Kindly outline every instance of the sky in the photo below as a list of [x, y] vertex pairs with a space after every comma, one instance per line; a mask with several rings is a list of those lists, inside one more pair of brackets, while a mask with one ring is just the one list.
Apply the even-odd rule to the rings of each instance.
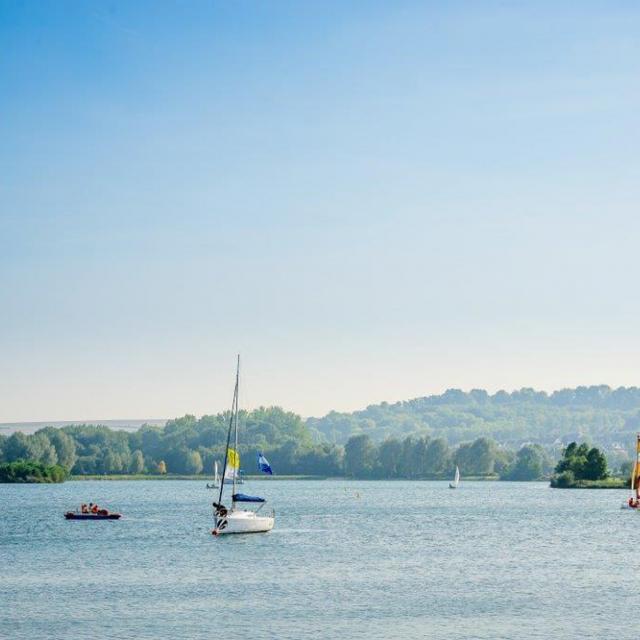
[[582, 384], [639, 385], [640, 353], [639, 241], [640, 237], [640, 6], [633, 1], [583, 2], [298, 2], [0, 1], [0, 422], [168, 417], [224, 411], [231, 403], [236, 353], [242, 353], [241, 406], [279, 405], [307, 416], [438, 393], [448, 388], [516, 389], [525, 386], [548, 390]]

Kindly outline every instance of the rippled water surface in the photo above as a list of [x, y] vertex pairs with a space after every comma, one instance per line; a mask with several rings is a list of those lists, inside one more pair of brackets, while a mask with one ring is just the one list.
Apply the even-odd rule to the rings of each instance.
[[[555, 491], [540, 483], [463, 483], [456, 492], [437, 482], [273, 481], [251, 483], [245, 490], [265, 494], [277, 511], [276, 528], [271, 533], [215, 538], [210, 535], [212, 491], [205, 490], [205, 481], [68, 482], [62, 485], [0, 485], [0, 636], [17, 640], [38, 638], [147, 639], [168, 638], [205, 639], [220, 637], [297, 639], [318, 638], [487, 638], [637, 638], [635, 616], [640, 598], [640, 559], [636, 549], [640, 535], [640, 514], [619, 510], [625, 491]], [[126, 514], [120, 522], [65, 522], [64, 511], [90, 499]]]

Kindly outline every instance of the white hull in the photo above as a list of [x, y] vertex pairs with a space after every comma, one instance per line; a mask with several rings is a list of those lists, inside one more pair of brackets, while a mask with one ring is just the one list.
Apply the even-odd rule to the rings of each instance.
[[246, 510], [233, 510], [225, 516], [220, 518], [216, 518], [216, 528], [211, 532], [215, 535], [269, 532], [273, 528], [275, 520], [275, 515], [261, 515], [255, 512]]

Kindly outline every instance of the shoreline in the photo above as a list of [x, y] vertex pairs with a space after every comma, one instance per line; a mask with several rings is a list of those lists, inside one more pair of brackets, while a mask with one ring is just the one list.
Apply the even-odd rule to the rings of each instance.
[[622, 489], [630, 489], [630, 483], [628, 479], [624, 478], [610, 478], [603, 480], [580, 480], [566, 486], [557, 486], [550, 482], [550, 488], [559, 489]]
[[[378, 481], [399, 482], [403, 481], [420, 482], [450, 482], [451, 478], [386, 478], [353, 478], [342, 476], [302, 475], [284, 475], [272, 476], [244, 475], [245, 480], [267, 482], [279, 480], [296, 481], [300, 480], [329, 481], [344, 481], [373, 482]], [[160, 475], [144, 474], [112, 474], [94, 475], [73, 475], [68, 477], [66, 481], [125, 481], [130, 480], [137, 481], [152, 480], [167, 481], [171, 480], [186, 481], [201, 481], [207, 483], [214, 482], [212, 477], [202, 475], [164, 474]], [[461, 480], [462, 485], [465, 481], [476, 482], [497, 482], [501, 479], [496, 476], [470, 476]], [[543, 480], [523, 481], [525, 482], [542, 482]]]
[[[208, 476], [200, 475], [162, 474], [164, 475], [138, 474], [127, 475], [111, 474], [105, 475], [72, 475], [66, 481], [125, 481], [129, 480], [138, 481], [151, 480], [168, 481], [172, 480], [187, 481], [201, 481], [207, 483], [213, 482], [213, 478]], [[246, 480], [254, 481], [286, 480], [323, 480], [334, 479], [323, 476], [301, 475], [284, 475], [271, 478], [265, 478], [258, 476], [244, 476]]]

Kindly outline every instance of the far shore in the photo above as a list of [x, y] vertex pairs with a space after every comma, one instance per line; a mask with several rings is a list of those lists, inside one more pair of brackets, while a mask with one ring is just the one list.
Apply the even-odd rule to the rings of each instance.
[[[70, 475], [66, 481], [197, 481], [209, 484], [213, 482], [213, 477], [202, 475], [163, 474], [111, 474], [95, 475]], [[416, 482], [451, 482], [449, 477], [437, 477], [413, 479], [357, 478], [338, 476], [306, 475], [279, 475], [275, 476], [245, 475], [244, 480], [249, 481], [269, 482], [278, 480], [295, 481], [305, 480], [310, 481], [347, 481], [370, 482], [380, 481], [391, 482], [407, 481]], [[629, 479], [617, 477], [611, 477], [603, 480], [591, 481], [583, 480], [577, 481], [567, 486], [555, 486], [551, 482], [550, 487], [556, 489], [628, 489], [630, 485]], [[461, 479], [461, 486], [466, 482], [504, 482], [497, 475], [490, 476], [471, 476]], [[549, 477], [533, 480], [512, 482], [549, 482]], [[229, 480], [224, 484], [230, 484]]]
[[555, 486], [551, 484], [551, 488], [560, 489], [630, 489], [630, 481], [626, 478], [607, 478], [602, 480], [580, 480], [566, 486]]
[[[169, 480], [213, 482], [213, 477], [202, 475], [160, 474], [111, 474], [95, 475], [71, 475], [67, 481], [122, 481], [133, 480], [137, 481], [150, 480], [158, 480], [165, 481]], [[450, 482], [451, 478], [445, 477], [421, 478], [417, 479], [355, 478], [340, 476], [302, 475], [277, 475], [273, 476], [251, 475], [245, 475], [244, 480], [249, 481], [261, 481], [288, 480], [292, 481], [299, 480], [313, 480], [342, 481], [346, 480], [367, 482], [374, 481], [383, 481], [394, 482], [411, 480], [417, 482], [427, 481]], [[498, 476], [471, 476], [461, 479], [461, 485], [466, 481], [473, 481], [492, 482], [501, 480]], [[544, 478], [536, 481], [545, 481]], [[230, 484], [229, 480], [224, 484]]]
[[[99, 481], [103, 480], [114, 481], [122, 481], [133, 480], [137, 481], [148, 480], [158, 480], [165, 481], [169, 480], [192, 481], [200, 481], [209, 483], [213, 483], [213, 478], [208, 476], [200, 475], [158, 474], [133, 474], [129, 475], [123, 474], [105, 475], [73, 475], [68, 478], [69, 481]], [[279, 480], [310, 480], [343, 479], [341, 478], [328, 478], [325, 476], [303, 475], [283, 475], [274, 477], [250, 476], [244, 476], [244, 480], [258, 480], [262, 481]], [[225, 484], [230, 484], [230, 481], [226, 481]]]

